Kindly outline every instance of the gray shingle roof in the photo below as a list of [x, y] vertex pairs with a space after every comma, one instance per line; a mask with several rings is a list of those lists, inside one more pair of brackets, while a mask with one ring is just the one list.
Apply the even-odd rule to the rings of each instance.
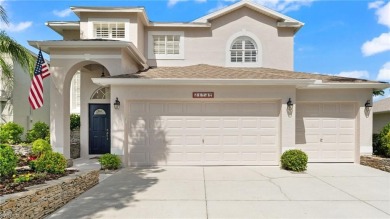
[[387, 98], [383, 99], [373, 103], [373, 113], [390, 112], [390, 98]]
[[111, 78], [156, 79], [168, 79], [166, 78], [175, 79], [309, 79], [322, 80], [323, 83], [383, 83], [385, 82], [372, 81], [361, 79], [315, 74], [282, 70], [267, 68], [234, 68], [215, 66], [201, 64], [182, 67], [157, 67], [131, 74], [122, 74], [124, 75], [111, 76]]

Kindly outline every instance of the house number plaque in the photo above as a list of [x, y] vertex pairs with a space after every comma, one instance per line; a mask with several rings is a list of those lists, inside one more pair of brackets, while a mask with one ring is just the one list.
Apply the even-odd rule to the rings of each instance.
[[214, 98], [214, 92], [193, 92], [193, 98]]

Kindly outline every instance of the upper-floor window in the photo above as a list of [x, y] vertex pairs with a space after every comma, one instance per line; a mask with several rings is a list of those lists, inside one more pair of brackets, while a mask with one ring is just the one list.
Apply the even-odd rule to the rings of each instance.
[[148, 34], [148, 59], [184, 59], [184, 32], [167, 32], [153, 31], [149, 31]]
[[262, 53], [262, 46], [261, 42], [257, 36], [257, 35], [250, 32], [244, 29], [230, 36], [226, 43], [226, 47], [225, 53], [226, 57], [225, 62], [225, 66], [230, 67], [262, 67], [263, 54]]
[[93, 27], [94, 25], [94, 34], [95, 38], [124, 39], [125, 37], [125, 23], [123, 22], [94, 22]]
[[89, 20], [88, 18], [89, 29], [88, 33], [88, 38], [101, 39], [108, 39], [125, 40], [129, 41], [129, 21], [128, 19], [102, 18], [90, 18]]
[[230, 61], [233, 63], [256, 63], [258, 58], [258, 52], [256, 44], [251, 38], [247, 37], [239, 37], [235, 40], [234, 40], [230, 50]]

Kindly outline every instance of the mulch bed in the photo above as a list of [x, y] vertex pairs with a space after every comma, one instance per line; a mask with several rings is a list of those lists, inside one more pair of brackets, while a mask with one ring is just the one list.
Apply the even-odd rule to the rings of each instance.
[[[61, 177], [77, 172], [79, 170], [66, 170], [66, 172], [62, 174], [53, 174], [47, 173], [43, 175], [40, 175], [40, 177], [32, 179], [31, 181], [18, 183], [14, 183], [14, 179], [10, 178], [0, 179], [0, 196], [25, 191], [27, 191], [27, 187], [45, 183], [46, 181], [55, 180]], [[33, 174], [37, 174], [33, 171], [24, 169], [19, 169], [21, 170], [17, 170], [16, 176], [22, 174], [26, 174], [30, 173]]]

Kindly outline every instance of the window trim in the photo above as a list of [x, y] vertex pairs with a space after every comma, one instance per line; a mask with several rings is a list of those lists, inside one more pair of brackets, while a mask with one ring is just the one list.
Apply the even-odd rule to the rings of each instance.
[[[184, 31], [148, 31], [148, 59], [156, 60], [155, 59], [167, 60], [184, 59]], [[153, 36], [155, 35], [177, 35], [180, 37], [179, 48], [179, 54], [154, 54], [154, 45]]]
[[102, 22], [102, 23], [106, 22], [108, 23], [112, 22], [123, 23], [125, 24], [125, 37], [123, 38], [98, 38], [101, 39], [122, 40], [126, 41], [130, 41], [129, 31], [130, 29], [130, 19], [116, 18], [89, 18], [88, 21], [88, 39], [95, 39], [94, 28], [94, 23], [98, 22]]
[[[248, 31], [244, 30], [241, 31], [236, 33], [231, 36], [228, 40], [226, 45], [225, 54], [226, 54], [225, 59], [225, 66], [228, 67], [262, 67], [263, 65], [262, 61], [263, 55], [262, 50], [262, 46], [261, 42], [256, 35]], [[231, 49], [234, 42], [241, 37], [246, 37], [252, 39], [255, 44], [257, 51], [257, 61], [255, 62], [231, 62]]]

